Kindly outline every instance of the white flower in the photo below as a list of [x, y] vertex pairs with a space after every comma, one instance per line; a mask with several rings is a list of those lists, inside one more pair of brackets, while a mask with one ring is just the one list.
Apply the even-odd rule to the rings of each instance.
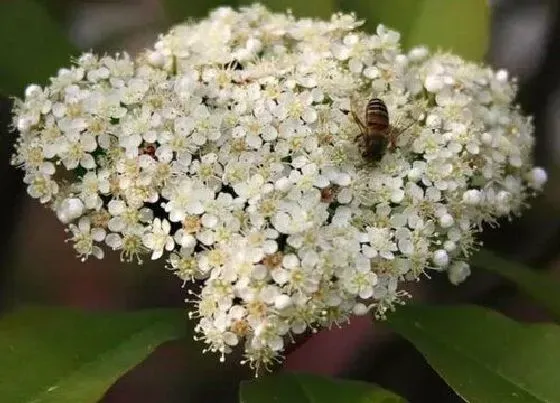
[[167, 187], [163, 189], [162, 194], [169, 200], [164, 207], [166, 212], [168, 212], [170, 221], [174, 222], [181, 221], [185, 218], [187, 214], [202, 214], [205, 210], [205, 203], [213, 199], [213, 192], [205, 187], [200, 181], [194, 180], [184, 176], [178, 183], [171, 182]]
[[92, 228], [90, 219], [85, 217], [79, 220], [78, 225], [70, 224], [69, 229], [72, 233], [72, 237], [71, 239], [74, 243], [74, 248], [83, 261], [87, 259], [91, 255], [99, 259], [104, 258], [104, 251], [98, 246], [94, 245], [94, 242], [100, 242], [105, 239], [106, 233], [104, 229], [100, 228]]
[[452, 284], [457, 285], [463, 282], [471, 273], [470, 268], [468, 264], [462, 261], [457, 261], [453, 263], [448, 272], [449, 279]]
[[351, 294], [367, 300], [373, 296], [373, 288], [377, 283], [377, 275], [371, 271], [369, 259], [361, 255], [356, 263], [356, 267], [351, 269], [347, 269], [342, 277], [345, 290]]
[[[80, 166], [84, 168], [91, 169], [96, 167], [95, 161], [93, 157], [90, 153], [97, 149], [97, 142], [93, 136], [86, 134], [81, 134], [77, 140], [70, 139], [65, 151], [61, 153], [61, 158], [62, 162], [69, 170]], [[72, 137], [78, 137], [78, 135], [73, 134]]]
[[143, 235], [143, 242], [145, 246], [153, 251], [151, 258], [154, 260], [162, 256], [164, 249], [168, 251], [172, 250], [174, 246], [174, 240], [169, 234], [171, 227], [168, 221], [155, 218], [152, 224], [150, 231]]
[[465, 204], [470, 205], [474, 205], [479, 204], [482, 200], [482, 195], [481, 191], [474, 189], [472, 189], [465, 192], [464, 193], [462, 199]]
[[43, 203], [47, 203], [51, 201], [53, 196], [57, 194], [59, 190], [59, 186], [56, 182], [51, 179], [51, 175], [38, 172], [27, 172], [24, 178], [24, 183], [28, 184], [27, 191], [30, 196], [38, 199]]
[[[241, 199], [248, 200], [252, 204], [258, 200], [263, 192], [263, 186], [265, 186], [263, 176], [259, 174], [256, 174], [249, 178], [247, 182], [236, 183], [233, 187], [234, 190]], [[271, 185], [266, 186], [271, 190]]]
[[394, 252], [398, 250], [397, 245], [393, 240], [393, 236], [389, 228], [375, 228], [369, 227], [367, 230], [367, 236], [370, 246], [368, 247], [364, 247], [366, 255], [371, 258], [379, 256], [385, 259], [394, 259]]
[[531, 186], [536, 189], [541, 189], [543, 186], [547, 181], [547, 174], [545, 170], [543, 168], [539, 167], [535, 167], [530, 171], [528, 175], [528, 179], [530, 186]]
[[443, 267], [447, 266], [449, 262], [449, 258], [447, 253], [446, 250], [440, 249], [437, 250], [433, 252], [433, 260], [434, 264], [438, 267]]
[[439, 219], [440, 224], [443, 228], [447, 228], [451, 227], [454, 223], [454, 220], [452, 215], [448, 213], [444, 213]]
[[84, 203], [88, 209], [99, 209], [103, 203], [100, 196], [108, 194], [110, 191], [110, 184], [108, 180], [109, 172], [105, 171], [100, 173], [90, 172], [86, 173], [82, 178], [81, 185], [81, 192], [80, 196]]

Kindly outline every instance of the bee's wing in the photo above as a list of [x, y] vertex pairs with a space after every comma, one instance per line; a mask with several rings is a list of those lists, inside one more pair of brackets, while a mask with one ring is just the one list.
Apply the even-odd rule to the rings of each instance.
[[365, 125], [364, 125], [357, 112], [356, 111], [356, 107], [357, 101], [356, 99], [353, 95], [350, 100], [350, 112], [353, 119], [359, 126], [362, 132], [363, 132], [367, 129]]
[[407, 130], [415, 124], [416, 122], [414, 119], [412, 122], [403, 128], [397, 131], [397, 135], [401, 134], [402, 133]]

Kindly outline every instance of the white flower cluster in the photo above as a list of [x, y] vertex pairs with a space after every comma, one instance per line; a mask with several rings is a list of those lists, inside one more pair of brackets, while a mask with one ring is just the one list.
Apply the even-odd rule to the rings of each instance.
[[[247, 361], [254, 365], [267, 364], [281, 356], [286, 340], [295, 335], [347, 321], [349, 317], [374, 311], [379, 318], [409, 295], [398, 288], [403, 281], [417, 280], [428, 270], [446, 270], [452, 283], [460, 283], [470, 272], [467, 258], [477, 245], [475, 235], [482, 223], [520, 212], [527, 198], [546, 182], [545, 170], [531, 166], [533, 139], [531, 121], [512, 105], [516, 89], [505, 71], [495, 72], [450, 54], [431, 54], [422, 46], [405, 53], [399, 48], [399, 34], [380, 25], [374, 35], [355, 30], [360, 24], [353, 15], [336, 14], [327, 22], [272, 13], [259, 5], [239, 9], [219, 8], [201, 22], [178, 25], [159, 39], [153, 48], [132, 59], [127, 54], [114, 57], [83, 54], [70, 69], [62, 69], [46, 88], [31, 84], [15, 108], [14, 125], [20, 133], [13, 162], [24, 170], [29, 195], [52, 207], [61, 221], [68, 224], [74, 247], [82, 258], [103, 256], [103, 249], [119, 250], [124, 260], [167, 257], [170, 268], [184, 281], [197, 281], [202, 286], [192, 299], [199, 322], [196, 330], [211, 352], [229, 353], [232, 347], [243, 342]], [[387, 150], [378, 162], [363, 160], [360, 128], [349, 111], [365, 116], [365, 105], [371, 96], [385, 100], [395, 130], [400, 131], [395, 149]]]

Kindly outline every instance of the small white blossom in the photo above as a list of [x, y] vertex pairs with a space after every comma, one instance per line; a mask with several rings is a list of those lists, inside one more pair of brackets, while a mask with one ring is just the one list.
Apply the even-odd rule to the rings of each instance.
[[543, 185], [547, 182], [547, 174], [545, 170], [543, 168], [539, 167], [535, 167], [529, 172], [528, 179], [529, 183], [533, 188], [537, 189], [541, 189]]
[[143, 237], [144, 245], [149, 249], [153, 250], [152, 257], [153, 260], [160, 258], [163, 254], [164, 249], [168, 251], [172, 250], [174, 246], [174, 242], [172, 237], [169, 234], [171, 228], [168, 221], [155, 218], [151, 228]]
[[470, 205], [475, 205], [479, 204], [482, 200], [482, 196], [481, 191], [475, 189], [471, 189], [463, 193], [463, 195], [462, 199], [465, 204]]
[[433, 258], [434, 264], [438, 267], [444, 267], [448, 265], [449, 261], [449, 257], [446, 250], [442, 249], [439, 249], [433, 252]]
[[72, 224], [69, 225], [69, 231], [73, 233], [71, 239], [74, 243], [74, 248], [78, 253], [82, 260], [86, 260], [91, 255], [99, 259], [104, 258], [104, 252], [100, 247], [94, 244], [94, 242], [100, 242], [105, 239], [106, 233], [104, 229], [91, 227], [91, 220], [85, 217], [79, 220], [78, 225]]
[[84, 205], [80, 199], [74, 198], [64, 199], [58, 208], [57, 215], [60, 221], [66, 224], [82, 216], [84, 209]]
[[457, 285], [463, 282], [469, 276], [471, 272], [470, 268], [468, 264], [462, 261], [455, 261], [451, 266], [448, 272], [448, 276], [451, 283]]

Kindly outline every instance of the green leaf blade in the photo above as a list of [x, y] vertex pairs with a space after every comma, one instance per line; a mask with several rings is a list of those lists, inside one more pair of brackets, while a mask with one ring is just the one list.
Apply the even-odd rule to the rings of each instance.
[[364, 382], [332, 379], [316, 375], [299, 373], [283, 373], [251, 381], [242, 381], [240, 389], [240, 403], [260, 403], [264, 402], [287, 403], [334, 403], [338, 402], [357, 403], [402, 403], [406, 401], [395, 394], [375, 385]]
[[557, 321], [560, 320], [560, 282], [546, 275], [517, 262], [503, 258], [489, 250], [482, 249], [478, 252], [470, 259], [473, 266], [495, 273], [515, 283], [520, 289], [531, 297], [548, 311]]
[[3, 401], [44, 403], [49, 402], [96, 402], [119, 377], [148, 356], [160, 343], [185, 336], [185, 319], [180, 310], [167, 310], [161, 309], [127, 313], [81, 313], [75, 310], [58, 308], [23, 308], [2, 318], [0, 322], [0, 395]]
[[410, 306], [402, 307], [388, 318], [388, 323], [391, 328], [414, 344], [440, 376], [465, 400], [471, 402], [515, 402], [532, 403], [555, 402], [560, 401], [560, 375], [557, 370], [560, 359], [560, 327], [553, 325], [533, 325], [521, 324], [495, 312], [477, 307], [443, 307]]

